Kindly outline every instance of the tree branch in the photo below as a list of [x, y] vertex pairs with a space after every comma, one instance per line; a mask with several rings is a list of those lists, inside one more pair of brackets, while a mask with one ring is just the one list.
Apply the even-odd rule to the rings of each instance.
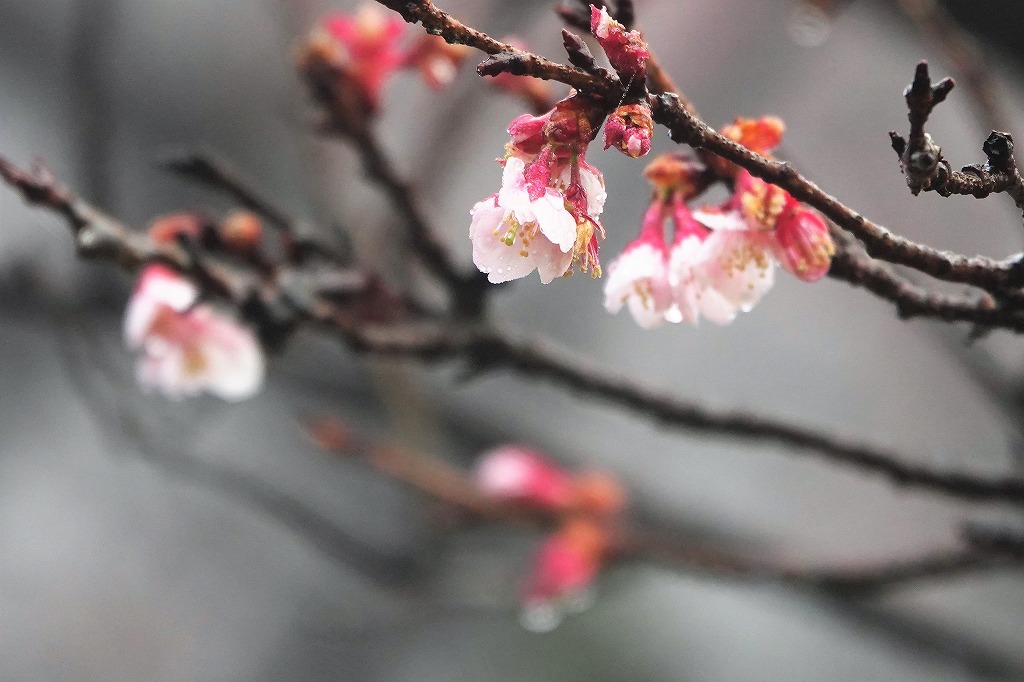
[[[1022, 565], [1024, 554], [1014, 547], [995, 543], [979, 546], [973, 544], [954, 550], [940, 550], [916, 558], [854, 567], [822, 568], [784, 565], [771, 561], [729, 553], [685, 541], [668, 532], [645, 529], [623, 519], [614, 531], [611, 555], [612, 560], [652, 561], [675, 569], [727, 579], [780, 582], [829, 593], [862, 594], [923, 580], [947, 578], [994, 568]], [[337, 420], [320, 419], [306, 425], [306, 430], [316, 444], [326, 450], [348, 458], [355, 457], [380, 473], [428, 497], [480, 520], [550, 527], [557, 524], [561, 516], [558, 512], [541, 512], [530, 507], [482, 494], [466, 474], [441, 460], [412, 450], [362, 440]]]
[[[823, 460], [846, 465], [889, 478], [893, 483], [971, 501], [1003, 502], [1024, 506], [1024, 480], [1013, 478], [987, 478], [959, 472], [942, 472], [911, 462], [899, 454], [804, 427], [741, 411], [714, 410], [696, 402], [686, 401], [606, 371], [596, 365], [579, 359], [577, 354], [560, 351], [543, 341], [517, 338], [482, 324], [459, 325], [443, 319], [424, 324], [374, 324], [365, 316], [340, 307], [318, 291], [285, 291], [286, 278], [278, 276], [269, 281], [237, 276], [203, 260], [198, 265], [181, 248], [158, 249], [145, 236], [134, 234], [58, 186], [52, 176], [28, 175], [0, 158], [0, 175], [22, 193], [28, 201], [65, 215], [76, 235], [98, 232], [104, 235], [105, 248], [82, 251], [85, 256], [110, 259], [133, 268], [151, 259], [162, 259], [188, 272], [201, 267], [200, 285], [219, 287], [236, 303], [252, 303], [250, 292], [257, 288], [262, 295], [255, 303], [271, 304], [286, 297], [295, 315], [305, 316], [327, 330], [337, 334], [356, 351], [431, 361], [463, 359], [476, 371], [509, 369], [524, 376], [546, 379], [577, 394], [597, 398], [667, 425], [715, 436], [744, 440], [775, 442], [820, 456]], [[303, 280], [295, 277], [290, 288], [300, 288]]]

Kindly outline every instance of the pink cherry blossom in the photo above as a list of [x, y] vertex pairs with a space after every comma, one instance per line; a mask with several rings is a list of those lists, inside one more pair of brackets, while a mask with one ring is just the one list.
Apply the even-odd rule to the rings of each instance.
[[666, 320], [666, 315], [674, 303], [672, 285], [669, 278], [669, 253], [664, 237], [665, 204], [657, 198], [647, 211], [640, 236], [628, 245], [621, 255], [610, 264], [608, 277], [604, 288], [606, 309], [615, 315], [626, 304], [638, 324], [645, 329], [655, 328]]
[[535, 451], [516, 445], [507, 445], [483, 454], [475, 467], [475, 477], [478, 487], [484, 492], [494, 497], [515, 501], [541, 509], [550, 510], [562, 509], [569, 503], [573, 490], [570, 476], [554, 463]]
[[127, 309], [124, 324], [124, 335], [127, 345], [140, 353], [137, 364], [137, 378], [144, 389], [159, 392], [173, 399], [179, 399], [205, 391], [227, 400], [241, 400], [255, 395], [263, 382], [265, 362], [261, 348], [251, 331], [209, 306], [197, 303], [198, 291], [193, 284], [165, 266], [154, 264], [143, 269]]
[[360, 89], [361, 93], [371, 110], [379, 109], [382, 92], [386, 81], [402, 66], [407, 57], [398, 45], [405, 28], [405, 22], [399, 15], [382, 11], [375, 3], [363, 4], [354, 15], [334, 15], [324, 19], [323, 27], [342, 49], [340, 57], [344, 71]]
[[531, 199], [524, 175], [525, 165], [522, 159], [512, 156], [506, 158], [501, 191], [476, 204], [471, 211], [470, 237], [473, 243], [473, 262], [493, 284], [524, 277], [537, 269], [541, 281], [545, 284], [566, 273], [572, 263], [577, 235], [576, 220], [566, 207], [564, 194], [549, 186], [537, 199]]
[[816, 281], [827, 273], [835, 248], [826, 223], [818, 214], [803, 205], [785, 190], [754, 177], [747, 170], [741, 170], [736, 177], [736, 187], [733, 197], [721, 212], [707, 211], [702, 220], [708, 227], [716, 228], [708, 221], [761, 233], [765, 236], [764, 247], [770, 250], [786, 270], [805, 281]]

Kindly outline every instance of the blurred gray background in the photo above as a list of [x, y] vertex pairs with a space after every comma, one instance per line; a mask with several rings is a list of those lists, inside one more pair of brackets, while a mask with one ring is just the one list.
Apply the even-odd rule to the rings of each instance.
[[[909, 491], [773, 447], [717, 441], [660, 429], [646, 421], [503, 373], [461, 382], [457, 366], [427, 368], [355, 357], [326, 339], [304, 334], [272, 362], [266, 391], [240, 406], [204, 399], [175, 404], [138, 392], [118, 332], [131, 281], [109, 265], [76, 262], [64, 224], [0, 192], [0, 680], [901, 680], [1024, 679], [1024, 588], [1019, 570], [932, 583], [861, 601], [816, 598], [781, 587], [733, 584], [645, 567], [617, 567], [600, 578], [596, 606], [546, 635], [528, 634], [516, 621], [516, 582], [537, 537], [521, 530], [481, 529], [451, 537], [435, 530], [424, 502], [353, 463], [332, 460], [302, 440], [298, 416], [336, 413], [377, 437], [400, 440], [467, 464], [480, 448], [509, 439], [535, 444], [571, 464], [605, 467], [627, 483], [634, 508], [703, 539], [798, 563], [860, 565], [952, 545], [963, 520], [1020, 524], [1019, 514], [997, 507], [972, 507]], [[309, 110], [289, 59], [296, 40], [324, 11], [351, 9], [348, 1], [5, 0], [0, 7], [0, 153], [22, 164], [41, 154], [60, 178], [115, 215], [139, 227], [159, 213], [225, 203], [160, 171], [153, 162], [172, 150], [205, 145], [233, 161], [292, 212], [325, 227], [348, 225], [359, 256], [398, 283], [417, 282], [396, 242], [399, 231], [378, 192], [364, 183], [351, 150], [308, 133]], [[809, 286], [785, 276], [758, 307], [729, 327], [638, 329], [628, 317], [605, 314], [599, 283], [579, 276], [544, 287], [532, 276], [496, 298], [494, 316], [510, 325], [546, 334], [615, 369], [712, 404], [749, 408], [900, 449], [930, 465], [997, 474], [1016, 466], [1021, 413], [1004, 399], [1020, 385], [1020, 340], [1002, 332], [965, 351], [962, 330], [896, 320], [891, 306], [837, 282]], [[908, 196], [885, 133], [906, 127], [901, 92], [921, 57], [948, 73], [940, 51], [884, 2], [857, 2], [837, 17], [821, 44], [806, 48], [793, 39], [794, 4], [788, 0], [649, 0], [638, 3], [641, 28], [709, 123], [772, 113], [789, 124], [784, 153], [822, 186], [896, 231], [943, 248], [1001, 256], [1020, 250], [1024, 238], [1011, 201]], [[410, 73], [391, 82], [381, 129], [402, 170], [419, 182], [423, 204], [463, 263], [469, 263], [468, 208], [498, 186], [505, 126], [522, 105], [483, 89], [469, 67], [448, 98], [430, 92]], [[516, 31], [544, 54], [560, 59], [558, 26], [546, 2], [449, 1], [444, 7], [498, 36]], [[606, 258], [618, 252], [634, 235], [648, 195], [637, 163], [611, 152], [590, 155], [608, 181]], [[954, 163], [977, 162], [986, 132], [959, 90], [937, 113], [930, 128]], [[1021, 74], [1011, 42], [985, 37], [1012, 131], [1020, 130]], [[1019, 36], [1019, 17], [985, 18], [1016, 3], [956, 3], [976, 27]], [[656, 152], [673, 146], [659, 134]]]

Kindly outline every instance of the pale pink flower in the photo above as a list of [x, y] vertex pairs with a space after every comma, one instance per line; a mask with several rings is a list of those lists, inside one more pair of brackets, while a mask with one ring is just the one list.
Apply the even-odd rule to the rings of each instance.
[[127, 309], [124, 324], [124, 335], [127, 345], [140, 353], [137, 364], [137, 378], [144, 389], [158, 391], [173, 399], [179, 399], [205, 391], [227, 400], [242, 400], [255, 394], [263, 382], [265, 362], [261, 348], [251, 331], [207, 305], [197, 303], [198, 291], [193, 284], [165, 266], [154, 264], [143, 269]]
[[360, 93], [371, 110], [378, 110], [385, 82], [402, 66], [406, 56], [398, 45], [406, 26], [404, 20], [395, 13], [385, 12], [373, 2], [361, 5], [354, 15], [337, 14], [327, 17], [323, 23], [323, 27], [342, 49], [339, 56], [343, 70], [360, 89]]
[[508, 445], [490, 451], [482, 455], [478, 461], [474, 473], [477, 485], [486, 494], [499, 498], [518, 502], [546, 510], [558, 510], [567, 506], [573, 493], [571, 477], [554, 463], [535, 451], [516, 445]]
[[676, 242], [672, 250], [669, 267], [676, 305], [681, 319], [695, 325], [701, 316], [717, 324], [726, 324], [732, 321], [739, 311], [749, 311], [773, 285], [775, 261], [771, 254], [770, 235], [760, 230], [752, 230], [735, 212], [721, 212], [710, 209], [698, 210], [692, 214], [680, 199], [674, 207], [677, 226]]
[[613, 314], [618, 313], [626, 304], [638, 325], [646, 329], [652, 329], [663, 323], [674, 302], [668, 267], [669, 253], [664, 237], [664, 202], [657, 198], [647, 211], [640, 236], [628, 245], [621, 255], [610, 264], [604, 289], [606, 309]]
[[531, 200], [524, 175], [525, 165], [522, 159], [510, 155], [505, 161], [502, 186], [498, 193], [476, 204], [471, 211], [470, 237], [473, 243], [473, 262], [493, 284], [524, 277], [536, 269], [543, 284], [566, 273], [572, 263], [577, 234], [576, 220], [566, 207], [564, 194], [548, 186], [540, 197]]
[[470, 48], [464, 45], [450, 44], [440, 37], [427, 34], [421, 37], [404, 56], [404, 65], [417, 68], [427, 85], [434, 90], [439, 90], [445, 88], [453, 82], [460, 66], [470, 52]]

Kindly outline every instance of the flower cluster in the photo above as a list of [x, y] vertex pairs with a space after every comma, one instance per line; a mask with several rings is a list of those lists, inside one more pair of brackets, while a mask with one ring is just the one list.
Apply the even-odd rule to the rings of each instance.
[[[668, 155], [655, 160], [644, 173], [656, 188], [639, 235], [610, 266], [605, 288], [605, 307], [614, 314], [627, 304], [638, 325], [650, 329], [667, 321], [697, 323], [702, 316], [718, 324], [730, 323], [740, 311], [749, 311], [772, 286], [776, 263], [805, 282], [815, 281], [827, 274], [835, 249], [825, 220], [784, 191], [730, 164], [708, 169], [684, 157]], [[737, 121], [725, 130], [727, 135], [757, 152], [767, 154], [781, 141], [782, 123], [776, 118]], [[704, 205], [691, 210], [689, 202], [706, 187], [709, 174], [732, 182], [733, 195], [721, 205]], [[664, 224], [670, 218], [675, 227], [671, 247], [665, 237]]]
[[326, 67], [338, 79], [341, 96], [352, 101], [349, 105], [370, 115], [379, 110], [385, 85], [394, 74], [403, 68], [417, 69], [430, 88], [439, 89], [451, 83], [469, 51], [465, 46], [451, 45], [437, 36], [425, 35], [408, 47], [401, 46], [406, 27], [404, 20], [397, 14], [384, 12], [377, 3], [362, 5], [353, 15], [339, 14], [325, 18], [320, 27], [301, 47], [298, 60], [305, 71], [313, 71]]
[[543, 541], [532, 560], [530, 571], [523, 585], [523, 624], [531, 630], [546, 631], [556, 627], [566, 612], [585, 605], [589, 591], [610, 551], [612, 523], [624, 507], [625, 501], [621, 486], [607, 475], [595, 472], [572, 474], [563, 470], [541, 454], [520, 446], [504, 446], [482, 455], [475, 470], [478, 487], [487, 494], [537, 511], [554, 515], [559, 521], [556, 530]]
[[243, 400], [255, 394], [262, 384], [265, 368], [264, 356], [257, 340], [250, 330], [208, 305], [198, 303], [199, 292], [192, 283], [163, 265], [151, 264], [142, 271], [126, 311], [123, 335], [128, 346], [139, 353], [136, 375], [143, 388], [150, 391], [158, 391], [173, 399], [181, 399], [205, 391], [227, 400]]
[[581, 271], [601, 275], [598, 236], [605, 236], [599, 220], [606, 197], [602, 173], [586, 162], [586, 148], [595, 135], [595, 107], [591, 101], [579, 94], [560, 102], [543, 116], [523, 115], [513, 120], [508, 129], [511, 138], [506, 148], [502, 186], [498, 192], [477, 203], [471, 211], [470, 237], [473, 243], [473, 261], [493, 284], [523, 277], [537, 270], [543, 284], [570, 272], [575, 264]]

